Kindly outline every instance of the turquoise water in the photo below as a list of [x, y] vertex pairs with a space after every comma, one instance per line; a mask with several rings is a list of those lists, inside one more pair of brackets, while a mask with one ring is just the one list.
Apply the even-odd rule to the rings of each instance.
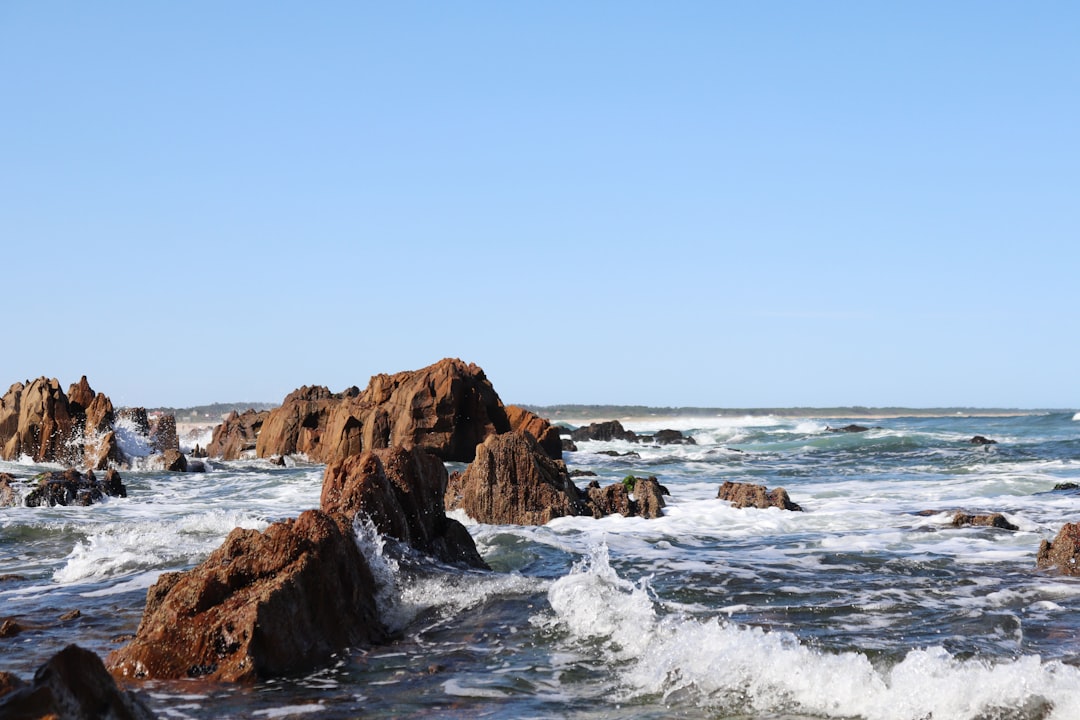
[[[663, 518], [564, 518], [540, 528], [478, 525], [463, 517], [494, 573], [461, 574], [409, 557], [365, 535], [361, 545], [389, 579], [382, 610], [398, 637], [386, 647], [343, 653], [334, 665], [307, 676], [240, 688], [185, 682], [144, 685], [150, 703], [163, 717], [491, 717], [882, 718], [1080, 718], [1080, 580], [1034, 569], [1036, 550], [1066, 522], [1080, 520], [1080, 494], [1052, 490], [1057, 483], [1080, 482], [1080, 424], [1071, 413], [1012, 417], [893, 418], [858, 422], [875, 428], [859, 435], [829, 433], [852, 419], [655, 417], [623, 421], [638, 433], [673, 427], [694, 436], [698, 445], [654, 447], [622, 443], [581, 443], [567, 464], [597, 472], [603, 485], [629, 474], [655, 474], [672, 492]], [[323, 468], [299, 462], [285, 468], [249, 461], [212, 464], [208, 473], [179, 475], [148, 471], [123, 473], [130, 495], [88, 508], [0, 508], [0, 573], [20, 576], [0, 583], [0, 617], [11, 617], [28, 629], [1, 644], [0, 667], [28, 677], [37, 664], [72, 641], [105, 655], [138, 626], [146, 589], [162, 571], [192, 567], [238, 525], [257, 528], [317, 505]], [[715, 496], [725, 479], [785, 487], [805, 513], [732, 508]], [[955, 510], [1004, 513], [1020, 530], [950, 527]], [[0, 469], [25, 478], [40, 468], [0, 462]], [[985, 448], [968, 442], [977, 433], [999, 441]], [[608, 457], [604, 450], [637, 451], [641, 458]], [[58, 619], [76, 608], [79, 618]]]

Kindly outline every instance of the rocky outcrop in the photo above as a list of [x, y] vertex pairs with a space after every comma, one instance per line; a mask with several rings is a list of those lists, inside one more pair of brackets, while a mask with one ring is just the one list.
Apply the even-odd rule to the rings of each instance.
[[697, 445], [696, 440], [692, 437], [684, 436], [682, 432], [678, 430], [668, 429], [662, 429], [649, 438], [640, 438], [643, 442], [647, 441], [662, 445], [670, 445], [674, 444], [685, 445]]
[[388, 448], [370, 451], [333, 462], [327, 466], [324, 476], [320, 507], [326, 513], [343, 515], [349, 523], [359, 513], [370, 519], [381, 534], [401, 541], [415, 549], [449, 563], [463, 564], [475, 568], [487, 568], [466, 528], [455, 520], [446, 517], [443, 502], [448, 479], [446, 468], [441, 460], [421, 449]]
[[1080, 523], [1066, 523], [1051, 543], [1042, 539], [1037, 555], [1037, 568], [1055, 568], [1068, 575], [1080, 575]]
[[0, 508], [18, 506], [22, 502], [20, 494], [13, 485], [15, 478], [7, 473], [0, 473]]
[[270, 412], [249, 409], [239, 415], [235, 410], [220, 424], [213, 429], [212, 438], [205, 451], [205, 456], [216, 457], [226, 460], [238, 460], [244, 452], [255, 450], [258, 436]]
[[363, 392], [354, 387], [336, 395], [324, 387], [304, 387], [292, 393], [267, 417], [256, 443], [257, 456], [264, 457], [302, 453], [315, 462], [330, 462], [369, 450], [393, 447], [422, 447], [446, 461], [472, 462], [477, 445], [490, 435], [509, 432], [510, 424], [500, 399], [480, 368], [456, 359], [445, 359], [420, 370], [373, 376]]
[[1008, 521], [1006, 517], [1001, 513], [979, 514], [969, 514], [961, 512], [956, 512], [951, 520], [954, 527], [977, 526], [998, 528], [1013, 531], [1019, 530], [1019, 527]]
[[476, 450], [476, 458], [463, 473], [453, 473], [450, 477], [445, 499], [446, 509], [463, 509], [469, 517], [479, 522], [495, 524], [542, 525], [557, 517], [592, 514], [570, 477], [563, 462], [549, 457], [540, 450], [535, 439], [527, 433], [512, 432], [488, 437]]
[[14, 679], [7, 681], [10, 691], [0, 694], [0, 718], [61, 718], [65, 720], [152, 720], [155, 716], [139, 697], [133, 693], [122, 691], [107, 671], [101, 659], [94, 653], [74, 645], [69, 645], [50, 659], [37, 670], [30, 685]]
[[632, 431], [625, 430], [618, 420], [612, 420], [603, 422], [595, 422], [573, 431], [570, 438], [574, 441], [603, 441], [622, 440], [630, 442], [637, 442], [637, 435]]
[[528, 432], [536, 439], [539, 446], [550, 457], [557, 460], [562, 460], [563, 442], [557, 427], [552, 425], [549, 421], [524, 408], [514, 405], [510, 405], [505, 408], [511, 431]]
[[73, 464], [72, 431], [76, 424], [69, 411], [67, 398], [57, 380], [41, 377], [26, 385], [19, 383], [12, 385], [0, 402], [0, 457], [6, 460], [17, 459], [25, 454], [35, 462], [58, 462], [64, 464]]
[[201, 564], [187, 573], [164, 573], [148, 593], [144, 614], [135, 639], [109, 656], [107, 663], [113, 673], [123, 677], [160, 678], [202, 677], [214, 681], [245, 681], [307, 671], [326, 662], [335, 651], [385, 640], [386, 632], [376, 613], [374, 580], [350, 530], [341, 519], [312, 509], [291, 520], [274, 523], [263, 532], [238, 528]]
[[186, 457], [182, 453], [175, 449], [169, 449], [164, 452], [163, 459], [164, 469], [169, 472], [188, 472], [188, 462]]
[[653, 475], [648, 478], [639, 478], [631, 475], [624, 478], [622, 482], [612, 484], [602, 488], [597, 481], [592, 481], [586, 490], [587, 506], [594, 518], [601, 518], [615, 513], [628, 517], [658, 518], [662, 516], [662, 509], [665, 505], [662, 495], [668, 493]]
[[764, 485], [726, 481], [721, 485], [717, 498], [728, 501], [736, 508], [744, 508], [748, 507], [764, 509], [775, 507], [785, 510], [796, 511], [801, 511], [802, 507], [791, 501], [786, 490], [782, 488], [777, 488], [769, 492]]
[[103, 482], [98, 480], [91, 469], [84, 475], [73, 469], [62, 471], [55, 471], [43, 473], [35, 477], [38, 485], [26, 495], [25, 502], [27, 507], [80, 505], [85, 506], [101, 500], [104, 496], [127, 497], [127, 491], [115, 470], [110, 470]]
[[635, 515], [646, 518], [658, 518], [662, 516], [662, 508], [666, 506], [662, 495], [668, 494], [654, 475], [647, 478], [635, 478], [633, 489]]
[[971, 438], [969, 442], [974, 445], [988, 445], [997, 444], [997, 441], [992, 439], [987, 438], [981, 435], [977, 435]]
[[592, 481], [587, 488], [587, 503], [592, 513], [593, 517], [598, 519], [613, 514], [619, 514], [629, 518], [634, 512], [630, 495], [623, 483], [614, 483], [605, 487], [601, 487], [598, 481]]
[[150, 420], [149, 437], [150, 443], [155, 452], [163, 454], [170, 450], [179, 451], [179, 444], [175, 416], [171, 414], [162, 414]]
[[827, 427], [826, 430], [833, 433], [859, 433], [866, 432], [871, 429], [868, 427], [855, 424], [850, 424], [840, 428]]

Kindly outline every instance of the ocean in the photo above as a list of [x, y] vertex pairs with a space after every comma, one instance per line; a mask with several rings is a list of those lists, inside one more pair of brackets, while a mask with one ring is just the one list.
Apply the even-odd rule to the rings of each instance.
[[[621, 419], [625, 427], [643, 434], [672, 427], [696, 439], [696, 446], [583, 441], [565, 457], [569, 468], [594, 471], [602, 486], [632, 475], [655, 475], [670, 491], [663, 518], [562, 518], [540, 527], [479, 525], [460, 514], [493, 572], [464, 572], [413, 557], [368, 530], [357, 539], [381, 579], [380, 612], [397, 634], [392, 644], [342, 653], [332, 665], [305, 676], [234, 687], [194, 681], [152, 682], [137, 687], [162, 718], [677, 718], [929, 720], [1080, 719], [1080, 579], [1034, 568], [1037, 548], [1066, 522], [1080, 521], [1080, 490], [1054, 490], [1059, 483], [1080, 483], [1080, 415], [1056, 413], [1001, 417], [790, 418], [786, 417], [644, 417]], [[105, 656], [138, 627], [147, 588], [165, 571], [188, 569], [206, 557], [234, 527], [260, 528], [318, 505], [324, 467], [291, 459], [284, 468], [255, 459], [209, 463], [205, 473], [174, 474], [149, 467], [121, 472], [129, 494], [88, 507], [0, 508], [0, 577], [0, 610], [25, 629], [0, 643], [0, 667], [28, 679], [39, 664], [71, 642]], [[785, 488], [805, 512], [733, 508], [715, 496], [726, 479]], [[951, 526], [957, 511], [1003, 513], [1019, 530]], [[24, 479], [50, 467], [0, 462], [0, 470]], [[872, 428], [864, 433], [829, 433], [853, 421]], [[996, 445], [972, 445], [975, 434], [992, 438]]]

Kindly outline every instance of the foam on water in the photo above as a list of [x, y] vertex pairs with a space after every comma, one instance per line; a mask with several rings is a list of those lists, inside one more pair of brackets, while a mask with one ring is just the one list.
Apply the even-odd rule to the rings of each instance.
[[584, 652], [598, 652], [617, 672], [627, 699], [658, 695], [667, 700], [686, 700], [725, 712], [805, 713], [828, 718], [860, 717], [869, 720], [918, 720], [931, 717], [957, 720], [995, 717], [1064, 719], [1080, 717], [1080, 670], [1033, 656], [997, 662], [958, 659], [940, 647], [913, 648], [895, 665], [878, 665], [862, 652], [827, 653], [804, 645], [792, 634], [742, 626], [717, 618], [697, 618], [669, 610], [652, 597], [647, 579], [635, 584], [619, 576], [608, 563], [607, 550], [601, 546], [547, 592], [554, 616], [539, 617], [534, 621], [566, 630]]

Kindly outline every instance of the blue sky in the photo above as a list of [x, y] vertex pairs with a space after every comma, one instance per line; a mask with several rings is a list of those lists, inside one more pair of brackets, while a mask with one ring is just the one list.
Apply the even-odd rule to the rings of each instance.
[[46, 375], [70, 384], [82, 374], [119, 404], [183, 406], [214, 401], [276, 401], [301, 384], [364, 385], [373, 373], [414, 369], [451, 355], [482, 365], [505, 402], [726, 406], [846, 405], [1079, 407], [1080, 227], [1080, 8], [1070, 3], [927, 2], [111, 3], [9, 2], [0, 5], [0, 213], [6, 317], [0, 361], [0, 384]]

